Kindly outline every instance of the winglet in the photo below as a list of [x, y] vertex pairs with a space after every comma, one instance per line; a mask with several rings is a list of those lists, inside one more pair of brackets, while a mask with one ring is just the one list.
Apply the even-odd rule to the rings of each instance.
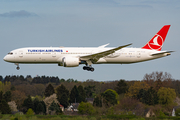
[[163, 26], [159, 32], [155, 34], [155, 36], [143, 47], [141, 48], [145, 49], [156, 50], [161, 51], [163, 44], [165, 40], [167, 34], [170, 27], [170, 25], [166, 25], [164, 26]]

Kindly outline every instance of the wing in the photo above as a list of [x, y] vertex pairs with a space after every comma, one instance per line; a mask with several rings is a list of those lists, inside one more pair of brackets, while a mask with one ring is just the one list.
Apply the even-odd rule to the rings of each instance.
[[118, 50], [128, 46], [133, 44], [127, 44], [129, 45], [120, 46], [109, 50], [97, 53], [85, 56], [80, 56], [81, 61], [82, 60], [89, 61], [89, 60], [93, 63], [95, 63], [101, 58], [113, 53]]

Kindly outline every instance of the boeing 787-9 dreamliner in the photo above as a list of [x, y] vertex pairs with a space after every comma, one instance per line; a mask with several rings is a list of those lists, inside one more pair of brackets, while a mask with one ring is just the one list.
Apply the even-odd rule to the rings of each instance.
[[174, 51], [161, 51], [164, 42], [167, 34], [170, 27], [170, 25], [164, 25], [159, 32], [158, 31], [151, 40], [141, 48], [125, 48], [130, 45], [132, 44], [129, 44], [113, 48], [109, 47], [105, 47], [110, 44], [108, 44], [97, 47], [32, 47], [22, 48], [16, 49], [10, 52], [4, 57], [4, 61], [5, 61], [17, 64], [17, 69], [18, 71], [20, 69], [19, 64], [21, 63], [26, 64], [33, 64], [40, 63], [47, 64], [52, 63], [60, 65], [58, 66], [69, 67], [76, 67], [80, 65], [80, 64], [84, 64], [86, 65], [82, 68], [85, 70], [91, 71], [95, 71], [91, 64], [127, 64], [141, 62], [159, 58], [171, 55], [170, 53]]

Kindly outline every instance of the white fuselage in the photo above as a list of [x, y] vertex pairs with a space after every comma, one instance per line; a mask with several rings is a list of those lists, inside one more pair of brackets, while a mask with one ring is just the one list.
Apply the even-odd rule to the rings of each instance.
[[[68, 47], [30, 47], [28, 48], [22, 48], [14, 50], [9, 53], [4, 58], [5, 61], [15, 63], [56, 63], [60, 65], [61, 65], [62, 61], [64, 57], [74, 57], [79, 58], [82, 56], [90, 55], [93, 54], [109, 50], [114, 48], [106, 47], [108, 48], [94, 48], [96, 47], [88, 48], [82, 47], [78, 48]], [[140, 62], [154, 59], [162, 57], [169, 55], [168, 53], [161, 54], [152, 56], [153, 53], [158, 52], [155, 50], [151, 50], [139, 48], [123, 48], [111, 54], [101, 58], [95, 63], [92, 64], [126, 64]]]

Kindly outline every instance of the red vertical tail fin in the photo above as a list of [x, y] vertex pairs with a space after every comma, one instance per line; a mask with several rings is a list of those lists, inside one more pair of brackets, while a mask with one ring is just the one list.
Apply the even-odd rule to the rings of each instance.
[[141, 48], [145, 49], [148, 49], [161, 51], [163, 43], [164, 43], [166, 36], [170, 27], [170, 25], [166, 25], [164, 26], [163, 26], [159, 32], [155, 34], [155, 36], [143, 47]]

